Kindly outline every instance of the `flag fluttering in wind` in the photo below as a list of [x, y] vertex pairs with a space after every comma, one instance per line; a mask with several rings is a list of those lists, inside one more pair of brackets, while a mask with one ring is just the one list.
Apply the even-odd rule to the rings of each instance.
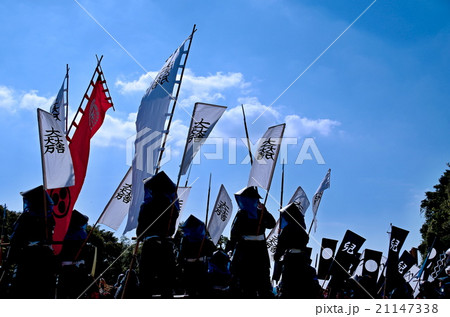
[[259, 141], [257, 147], [257, 151], [255, 154], [255, 159], [252, 165], [247, 186], [257, 186], [269, 191], [277, 159], [285, 128], [285, 123], [270, 127]]
[[42, 161], [43, 170], [44, 188], [49, 189], [74, 186], [75, 182], [75, 177], [73, 163], [66, 136], [62, 127], [56, 120], [52, 114], [41, 109], [37, 109], [39, 132]]
[[130, 168], [114, 193], [98, 221], [98, 223], [103, 224], [117, 231], [123, 220], [128, 212], [131, 201], [132, 189], [132, 169]]
[[216, 124], [226, 109], [227, 107], [203, 103], [195, 103], [189, 129], [182, 162], [180, 169], [180, 175], [185, 175], [194, 157], [208, 137]]
[[56, 121], [61, 125], [62, 130], [66, 133], [66, 119], [67, 121], [66, 104], [65, 100], [66, 98], [68, 89], [67, 85], [68, 81], [68, 69], [66, 75], [67, 76], [65, 76], [61, 87], [57, 95], [50, 108], [50, 112], [53, 116]]
[[232, 201], [225, 188], [222, 183], [211, 215], [210, 221], [208, 223], [208, 231], [212, 240], [216, 245], [219, 240], [222, 233], [231, 218], [233, 206], [232, 205]]
[[288, 204], [293, 203], [294, 203], [304, 216], [310, 204], [310, 203], [304, 191], [301, 186], [299, 186], [290, 200]]
[[330, 177], [331, 169], [329, 169], [326, 175], [322, 181], [313, 197], [312, 206], [313, 217], [312, 224], [314, 224], [314, 232], [316, 232], [317, 226], [317, 213], [323, 194], [323, 193], [326, 189], [330, 187]]
[[[69, 134], [72, 126], [76, 128], [71, 138], [67, 136], [70, 142], [69, 146], [75, 173], [75, 185], [71, 187], [66, 187], [50, 190], [49, 193], [55, 203], [54, 207], [55, 227], [53, 238], [54, 241], [63, 241], [65, 235], [70, 222], [72, 211], [84, 183], [89, 159], [90, 147], [90, 141], [103, 123], [106, 112], [113, 105], [109, 94], [99, 62], [94, 74], [93, 79], [97, 75], [96, 81], [91, 80], [88, 90], [92, 89], [90, 95], [86, 93], [71, 126], [68, 132]], [[52, 247], [57, 255], [61, 250], [61, 245], [57, 244]], [[83, 102], [87, 101], [86, 107], [82, 109]], [[82, 117], [76, 121], [79, 114]]]
[[180, 67], [181, 57], [185, 53], [184, 49], [185, 43], [190, 37], [183, 42], [167, 60], [150, 86], [147, 90], [141, 101], [137, 115], [136, 126], [135, 152], [132, 164], [132, 199], [124, 234], [136, 228], [140, 206], [144, 199], [144, 187], [143, 180], [148, 178], [154, 175], [158, 167], [159, 156], [162, 149], [163, 134], [169, 132], [164, 130], [166, 119], [172, 114], [168, 112], [170, 102], [173, 99], [172, 94], [176, 83], [181, 84], [177, 82], [177, 74]]

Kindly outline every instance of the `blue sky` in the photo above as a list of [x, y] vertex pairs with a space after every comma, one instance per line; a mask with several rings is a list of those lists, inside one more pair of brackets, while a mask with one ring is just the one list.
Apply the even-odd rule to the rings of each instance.
[[[193, 166], [189, 182], [195, 182], [182, 219], [192, 214], [204, 220], [209, 176], [212, 172], [211, 209], [222, 182], [231, 194], [246, 186], [250, 164], [240, 164], [248, 152], [239, 138], [245, 137], [240, 106], [245, 104], [251, 141], [255, 143], [272, 124], [287, 123], [285, 137], [297, 138], [297, 145], [288, 145], [284, 202], [302, 185], [310, 200], [327, 171], [331, 167], [331, 187], [325, 192], [318, 212], [318, 229], [310, 243], [316, 253], [322, 236], [340, 240], [348, 228], [368, 239], [362, 247], [387, 252], [389, 223], [410, 231], [405, 249], [420, 244], [420, 228], [423, 221], [419, 207], [425, 191], [432, 190], [450, 160], [449, 127], [449, 99], [450, 4], [446, 1], [378, 0], [343, 34], [344, 30], [371, 4], [373, 0], [319, 1], [186, 1], [78, 1], [147, 70], [148, 74], [73, 1], [20, 1], [0, 3], [0, 128], [2, 153], [0, 157], [0, 202], [17, 211], [23, 210], [20, 192], [38, 186], [42, 181], [36, 113], [37, 106], [47, 110], [62, 83], [67, 63], [70, 68], [69, 102], [72, 115], [78, 106], [96, 65], [95, 54], [104, 55], [102, 64], [116, 111], [109, 110], [104, 125], [91, 142], [91, 155], [85, 184], [75, 208], [90, 217], [90, 223], [95, 222], [128, 168], [127, 141], [134, 133], [134, 119], [143, 93], [166, 59], [190, 33], [194, 24], [198, 27], [192, 46], [170, 137], [171, 158], [163, 168], [172, 179], [176, 178], [192, 109], [195, 102], [204, 102], [227, 106], [227, 111], [217, 125], [211, 137], [225, 139], [223, 159], [206, 159], [204, 154], [214, 152], [214, 145], [205, 145], [201, 152], [201, 164]], [[315, 158], [294, 164], [305, 138], [313, 138], [326, 164], [318, 164]], [[277, 165], [267, 207], [276, 218], [280, 194], [281, 166]], [[238, 138], [235, 164], [230, 163], [228, 138]], [[277, 100], [276, 99], [307, 67], [312, 66]], [[311, 211], [307, 210], [306, 223], [311, 222]], [[311, 66], [314, 60], [328, 47], [327, 51]]]

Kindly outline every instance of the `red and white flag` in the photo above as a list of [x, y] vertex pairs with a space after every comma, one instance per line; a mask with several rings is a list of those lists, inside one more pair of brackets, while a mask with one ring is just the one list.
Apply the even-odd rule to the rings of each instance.
[[[70, 142], [69, 146], [75, 173], [75, 185], [71, 187], [66, 187], [57, 189], [49, 190], [50, 195], [55, 204], [54, 207], [55, 227], [53, 237], [53, 241], [63, 241], [69, 225], [73, 208], [78, 197], [85, 180], [89, 158], [90, 148], [90, 141], [103, 123], [106, 111], [112, 106], [111, 98], [106, 95], [107, 89], [105, 86], [105, 81], [102, 77], [98, 66], [96, 70], [98, 77], [95, 83], [91, 82], [92, 92], [84, 97], [87, 101], [87, 106], [83, 109], [80, 108], [78, 113], [81, 114], [81, 118], [76, 124], [77, 115], [72, 124], [76, 129], [71, 138], [68, 137]], [[52, 247], [57, 255], [61, 250], [61, 245], [57, 244]]]

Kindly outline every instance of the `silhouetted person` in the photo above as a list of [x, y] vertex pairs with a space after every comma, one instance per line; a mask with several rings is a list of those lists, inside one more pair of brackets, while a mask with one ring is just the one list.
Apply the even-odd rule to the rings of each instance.
[[136, 232], [139, 240], [143, 242], [141, 257], [139, 265], [139, 277], [143, 298], [149, 298], [155, 295], [162, 295], [162, 297], [172, 297], [175, 284], [176, 266], [175, 246], [172, 237], [175, 231], [176, 219], [178, 218], [180, 209], [177, 197], [176, 186], [165, 173], [161, 171], [156, 175], [149, 179], [145, 180], [144, 186], [145, 194], [144, 201], [141, 205]]
[[322, 298], [322, 289], [319, 284], [316, 273], [314, 268], [310, 266], [311, 261], [306, 246], [309, 240], [308, 235], [305, 230], [306, 227], [303, 214], [295, 204], [293, 202], [281, 210], [280, 221], [280, 231], [276, 251], [274, 255], [274, 261], [282, 263], [282, 271], [281, 280], [279, 286], [279, 298]]
[[191, 214], [182, 226], [182, 235], [180, 248], [179, 261], [182, 267], [182, 280], [185, 290], [186, 295], [190, 297], [205, 298], [207, 295], [207, 280], [208, 260], [212, 255], [216, 248], [214, 244], [206, 232], [206, 228], [204, 223]]
[[234, 195], [240, 209], [237, 213], [232, 224], [230, 240], [227, 249], [233, 250], [231, 265], [232, 280], [231, 285], [232, 296], [239, 298], [254, 298], [258, 297], [267, 298], [273, 297], [272, 288], [270, 280], [270, 262], [266, 243], [265, 230], [275, 227], [275, 219], [266, 209], [264, 205], [259, 202], [260, 197], [255, 186], [251, 186], [243, 189]]
[[12, 282], [12, 297], [17, 298], [55, 298], [56, 270], [56, 261], [51, 244], [52, 235], [55, 223], [52, 215], [53, 202], [48, 194], [44, 190], [42, 185], [26, 192], [22, 192], [24, 208], [22, 213], [14, 225], [13, 232], [10, 238], [11, 243], [7, 261], [12, 264], [16, 263], [15, 277]]

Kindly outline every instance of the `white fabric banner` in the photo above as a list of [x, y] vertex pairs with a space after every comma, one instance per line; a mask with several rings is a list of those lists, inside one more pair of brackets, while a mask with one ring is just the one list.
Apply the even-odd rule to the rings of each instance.
[[226, 226], [231, 218], [233, 208], [232, 201], [225, 188], [222, 184], [221, 186], [212, 212], [210, 219], [208, 223], [208, 231], [210, 235], [212, 241], [217, 244]]
[[107, 205], [102, 215], [99, 220], [99, 223], [103, 224], [117, 231], [123, 220], [128, 212], [131, 201], [132, 193], [132, 168], [129, 168], [125, 176], [114, 193]]
[[67, 77], [67, 74], [64, 79], [63, 83], [55, 99], [50, 108], [50, 112], [58, 123], [59, 125], [60, 123], [63, 132], [65, 133], [66, 131], [66, 124], [65, 126], [66, 118], [66, 112], [64, 106], [65, 105], [64, 96], [65, 88], [64, 88]]
[[304, 216], [310, 204], [305, 192], [303, 190], [301, 186], [299, 186], [294, 194], [290, 200], [288, 204], [293, 203], [297, 206]]
[[276, 249], [278, 241], [278, 236], [280, 232], [280, 223], [281, 221], [279, 217], [276, 223], [276, 224], [267, 237], [266, 241], [267, 245], [268, 251], [271, 261], [274, 261], [274, 256]]
[[44, 188], [49, 189], [60, 188], [73, 186], [75, 183], [75, 175], [71, 155], [66, 136], [61, 126], [55, 119], [52, 114], [41, 109], [37, 109], [39, 132], [43, 171], [44, 181]]
[[314, 232], [316, 232], [317, 225], [317, 221], [316, 217], [317, 213], [321, 200], [324, 190], [330, 187], [330, 177], [331, 169], [329, 169], [326, 175], [322, 181], [313, 197], [312, 207], [313, 217], [314, 228]]
[[414, 292], [414, 299], [419, 294], [420, 290], [420, 283], [419, 285], [420, 280], [417, 276], [418, 272], [420, 271], [420, 267], [415, 264], [414, 264], [404, 276], [405, 280], [409, 283]]
[[136, 122], [136, 128], [135, 153], [132, 164], [132, 202], [128, 214], [128, 218], [124, 233], [134, 229], [137, 227], [138, 214], [144, 197], [144, 187], [143, 180], [154, 175], [156, 170], [161, 149], [163, 134], [169, 106], [171, 99], [182, 55], [183, 55], [185, 41], [168, 59], [143, 97], [138, 112]]
[[202, 103], [195, 103], [189, 130], [182, 162], [180, 169], [180, 175], [185, 175], [194, 157], [199, 150], [201, 145], [205, 142], [207, 138], [227, 107]]
[[[185, 208], [191, 189], [191, 187], [178, 187], [177, 191], [177, 195], [179, 203], [180, 209], [179, 215], [177, 219], [175, 228], [178, 228], [179, 223], [183, 212]], [[174, 237], [176, 233], [176, 230], [173, 236]]]
[[270, 127], [259, 141], [257, 147], [257, 151], [251, 169], [247, 186], [257, 186], [267, 190], [269, 190], [272, 179], [283, 135], [284, 133], [285, 125], [284, 123], [279, 125]]

